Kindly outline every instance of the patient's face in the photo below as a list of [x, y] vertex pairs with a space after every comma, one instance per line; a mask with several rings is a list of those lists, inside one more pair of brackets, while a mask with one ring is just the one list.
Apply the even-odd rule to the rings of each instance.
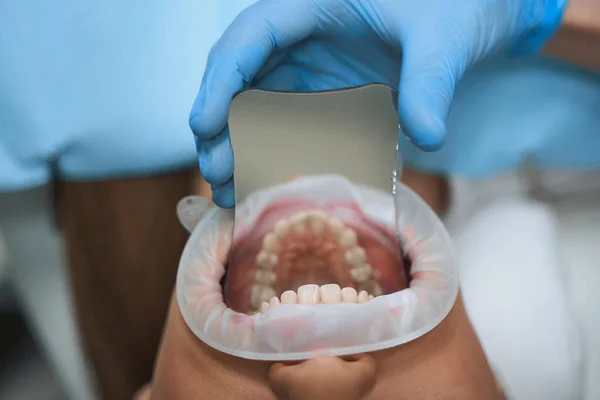
[[[434, 330], [406, 344], [366, 354], [337, 357], [323, 355], [299, 362], [271, 362], [242, 359], [216, 350], [197, 338], [184, 321], [177, 303], [173, 302], [156, 372], [152, 399], [199, 399], [322, 399], [335, 400], [372, 399], [376, 400], [399, 399], [499, 399], [499, 393], [484, 355], [470, 324], [459, 296], [450, 313]], [[232, 310], [256, 318], [286, 304], [312, 305], [342, 303], [366, 303], [379, 296], [405, 289], [411, 284], [410, 257], [402, 254], [394, 231], [368, 218], [353, 203], [311, 206], [298, 200], [285, 199], [265, 207], [251, 227], [241, 227], [231, 246], [227, 274], [221, 281], [224, 302]]]

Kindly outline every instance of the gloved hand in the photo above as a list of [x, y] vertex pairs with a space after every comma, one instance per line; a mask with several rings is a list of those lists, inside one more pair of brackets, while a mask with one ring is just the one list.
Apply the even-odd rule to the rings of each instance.
[[333, 89], [375, 82], [381, 82], [399, 90], [399, 116], [404, 132], [416, 145], [425, 150], [437, 150], [442, 144], [446, 133], [445, 121], [456, 84], [466, 69], [497, 48], [508, 47], [515, 53], [530, 53], [537, 50], [559, 25], [565, 0], [261, 0], [243, 11], [234, 21], [211, 51], [200, 90], [190, 116], [190, 125], [195, 135], [201, 171], [213, 190], [213, 200], [221, 207], [233, 207], [233, 157], [226, 124], [231, 100], [236, 92], [249, 87], [303, 91]]

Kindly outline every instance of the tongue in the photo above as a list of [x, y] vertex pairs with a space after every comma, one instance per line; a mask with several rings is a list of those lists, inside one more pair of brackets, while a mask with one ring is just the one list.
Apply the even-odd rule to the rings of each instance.
[[289, 199], [279, 201], [264, 209], [253, 224], [235, 238], [230, 254], [225, 292], [225, 301], [235, 311], [252, 313], [260, 310], [262, 303], [278, 300], [287, 291], [297, 292], [304, 284], [321, 285], [336, 284], [343, 288], [353, 288], [359, 293], [364, 291], [373, 296], [397, 291], [407, 287], [408, 283], [407, 273], [396, 235], [384, 226], [368, 219], [355, 205], [348, 203], [310, 203], [304, 200]]

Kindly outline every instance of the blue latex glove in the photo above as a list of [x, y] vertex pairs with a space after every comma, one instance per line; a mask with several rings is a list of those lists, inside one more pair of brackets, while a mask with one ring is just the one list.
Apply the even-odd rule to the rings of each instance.
[[195, 135], [201, 172], [213, 189], [213, 199], [220, 207], [232, 207], [234, 203], [233, 176], [233, 157], [226, 125], [231, 98], [239, 91], [249, 87], [271, 89], [304, 91], [340, 88], [374, 82], [381, 82], [399, 90], [399, 116], [404, 131], [414, 144], [425, 150], [436, 150], [442, 145], [446, 132], [445, 121], [456, 84], [467, 68], [499, 47], [510, 47], [516, 54], [535, 52], [559, 25], [565, 0], [261, 0], [243, 11], [234, 21], [211, 51], [200, 90], [190, 116], [190, 125]]

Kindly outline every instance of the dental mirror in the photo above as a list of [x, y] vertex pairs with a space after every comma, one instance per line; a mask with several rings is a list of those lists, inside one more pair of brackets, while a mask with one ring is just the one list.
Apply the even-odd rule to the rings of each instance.
[[276, 92], [257, 89], [252, 89], [239, 93], [232, 101], [229, 117], [229, 129], [235, 163], [234, 174], [236, 204], [240, 204], [249, 194], [261, 189], [276, 185], [298, 176], [328, 174], [340, 174], [354, 182], [392, 193], [395, 177], [400, 175], [401, 162], [397, 157], [397, 143], [399, 131], [399, 122], [396, 110], [397, 93], [388, 86], [376, 83], [363, 86], [323, 92]]

